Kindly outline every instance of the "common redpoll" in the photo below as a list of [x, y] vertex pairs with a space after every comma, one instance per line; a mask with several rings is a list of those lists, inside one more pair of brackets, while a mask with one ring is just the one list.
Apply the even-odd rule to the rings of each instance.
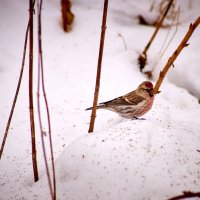
[[[154, 99], [153, 84], [149, 81], [144, 81], [139, 85], [137, 89], [125, 95], [106, 102], [100, 103], [97, 107], [97, 109], [106, 109], [115, 112], [120, 115], [120, 116], [125, 118], [136, 119], [141, 116], [148, 112], [151, 108], [153, 104]], [[85, 109], [88, 110], [92, 110], [92, 107]]]

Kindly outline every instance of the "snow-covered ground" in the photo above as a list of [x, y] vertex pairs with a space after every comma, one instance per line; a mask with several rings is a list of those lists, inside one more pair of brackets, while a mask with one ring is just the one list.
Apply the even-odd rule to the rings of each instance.
[[[50, 108], [54, 149], [56, 161], [57, 191], [58, 199], [67, 200], [90, 200], [94, 199], [109, 200], [140, 200], [144, 199], [163, 200], [182, 193], [182, 191], [189, 190], [195, 192], [200, 191], [200, 153], [196, 150], [200, 150], [200, 106], [198, 102], [200, 98], [200, 59], [200, 27], [195, 31], [189, 42], [189, 46], [183, 50], [160, 89], [161, 93], [157, 95], [152, 109], [143, 117], [147, 120], [126, 120], [109, 111], [99, 110], [97, 114], [94, 134], [87, 134], [91, 114], [83, 109], [92, 105], [99, 45], [101, 26], [103, 1], [89, 0], [80, 1], [74, 0], [72, 9], [75, 14], [75, 20], [72, 32], [64, 33], [61, 27], [60, 10], [60, 2], [56, 0], [44, 1], [43, 10], [43, 45], [46, 87]], [[147, 13], [150, 6], [149, 1], [141, 0], [139, 5], [137, 1], [119, 0], [109, 2], [107, 25], [99, 102], [108, 100], [126, 93], [136, 88], [146, 77], [140, 73], [137, 64], [138, 52], [142, 51], [155, 28], [138, 25], [136, 17], [138, 13]], [[21, 90], [2, 158], [0, 162], [0, 200], [17, 199], [50, 199], [49, 190], [44, 165], [36, 110], [37, 142], [40, 180], [34, 184], [31, 160], [31, 143], [28, 107], [28, 55]], [[2, 140], [7, 120], [17, 83], [21, 63], [25, 31], [28, 19], [28, 2], [24, 0], [16, 2], [9, 0], [0, 0], [0, 142]], [[198, 0], [181, 2], [180, 26], [172, 43], [154, 71], [153, 84], [157, 79], [157, 75], [182, 39], [189, 26], [199, 15], [200, 5]], [[168, 30], [162, 28], [149, 51], [149, 60], [148, 67], [151, 68], [165, 38]], [[35, 36], [35, 90], [37, 81], [37, 45]], [[127, 48], [126, 50], [122, 39], [124, 38]]]

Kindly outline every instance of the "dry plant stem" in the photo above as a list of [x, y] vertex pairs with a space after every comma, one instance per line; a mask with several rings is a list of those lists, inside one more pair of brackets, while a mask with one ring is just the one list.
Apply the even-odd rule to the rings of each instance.
[[[150, 72], [151, 78], [153, 73], [155, 69], [155, 68], [157, 65], [159, 61], [163, 56], [171, 43], [176, 34], [178, 30], [179, 17], [180, 13], [180, 5], [177, 11], [177, 13], [174, 18], [172, 23], [169, 28], [168, 32], [161, 48], [158, 55], [155, 60], [154, 64], [151, 66], [153, 66], [151, 71], [148, 71], [149, 74]], [[168, 42], [167, 41], [172, 27], [174, 23], [174, 22], [176, 18], [177, 23], [176, 21], [176, 28], [174, 32]], [[165, 43], [167, 42], [167, 44]]]
[[164, 20], [174, 0], [169, 0], [169, 2], [165, 11], [163, 15], [160, 19], [158, 23], [154, 32], [145, 48], [142, 53], [139, 57], [138, 59], [139, 61], [140, 67], [140, 71], [142, 71], [146, 64], [147, 56], [147, 52], [152, 43], [156, 36], [160, 28], [161, 27]]
[[21, 68], [19, 77], [17, 87], [14, 98], [11, 109], [7, 123], [6, 128], [5, 130], [3, 139], [0, 151], [0, 159], [1, 159], [3, 152], [5, 144], [7, 137], [11, 122], [15, 107], [21, 84], [24, 68], [25, 63], [26, 51], [28, 38], [29, 28], [30, 26], [29, 21], [27, 27], [26, 31], [24, 44], [23, 55]]
[[103, 53], [104, 42], [106, 27], [107, 12], [108, 4], [108, 0], [105, 0], [104, 3], [103, 17], [101, 31], [100, 47], [99, 50], [98, 64], [97, 68], [96, 83], [94, 97], [93, 103], [93, 107], [91, 117], [90, 124], [88, 132], [90, 133], [93, 132], [94, 126], [96, 115], [96, 111], [98, 99], [100, 84], [101, 68]]
[[[54, 162], [53, 147], [51, 133], [51, 128], [50, 115], [48, 103], [46, 94], [45, 90], [44, 71], [43, 63], [42, 44], [42, 26], [41, 21], [42, 5], [43, 1], [42, 0], [38, 0], [37, 6], [38, 10], [38, 45], [39, 49], [38, 58], [38, 82], [37, 97], [38, 104], [37, 102], [38, 108], [39, 123], [41, 134], [42, 146], [44, 157], [44, 159], [46, 170], [49, 186], [50, 191], [52, 199], [52, 200], [56, 200], [56, 186], [55, 167]], [[50, 171], [48, 165], [47, 157], [44, 139], [44, 133], [42, 125], [42, 121], [40, 105], [40, 79], [42, 83], [42, 90], [45, 103], [47, 117], [48, 127], [49, 139], [51, 156], [53, 175], [53, 188], [51, 182]]]
[[121, 37], [124, 45], [125, 50], [127, 50], [127, 46], [124, 38], [122, 34], [120, 33], [118, 33], [118, 36]]
[[[163, 46], [160, 51], [160, 60], [162, 58], [167, 49], [171, 43], [176, 34], [178, 30], [179, 19], [180, 13], [180, 7], [179, 5], [177, 12], [177, 14], [174, 19], [170, 28], [170, 30], [172, 26], [175, 19], [176, 19], [177, 23], [176, 21], [176, 28], [168, 43], [166, 44], [165, 49], [163, 44]], [[164, 44], [166, 43], [166, 42], [165, 40]]]
[[175, 197], [173, 197], [167, 200], [175, 200], [186, 199], [192, 197], [190, 198], [196, 197], [200, 198], [200, 192], [195, 193], [195, 192], [194, 192], [187, 191], [183, 192], [183, 194]]
[[35, 129], [34, 116], [33, 97], [33, 14], [34, 10], [33, 5], [33, 0], [29, 0], [29, 13], [30, 25], [29, 44], [29, 107], [30, 119], [31, 133], [32, 151], [32, 161], [33, 165], [34, 179], [36, 183], [39, 180], [37, 164], [37, 155], [36, 148]]
[[158, 23], [154, 32], [151, 38], [150, 39], [150, 40], [146, 46], [143, 52], [143, 54], [147, 54], [146, 53], [148, 50], [153, 41], [159, 30], [162, 25], [163, 22], [172, 4], [174, 0], [169, 0], [169, 2], [165, 11], [163, 15]]
[[165, 76], [169, 69], [176, 59], [180, 53], [183, 49], [185, 47], [189, 45], [187, 43], [189, 39], [198, 25], [200, 24], [200, 18], [199, 16], [193, 24], [190, 24], [189, 29], [185, 36], [177, 48], [172, 55], [168, 60], [168, 61], [163, 69], [160, 73], [159, 77], [154, 88], [154, 94], [157, 94], [161, 84], [162, 84], [162, 82]]

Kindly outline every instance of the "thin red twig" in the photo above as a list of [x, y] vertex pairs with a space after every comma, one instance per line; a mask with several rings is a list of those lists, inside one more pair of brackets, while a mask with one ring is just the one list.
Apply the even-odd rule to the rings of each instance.
[[30, 25], [29, 44], [29, 108], [30, 120], [31, 134], [32, 152], [32, 161], [33, 165], [34, 179], [36, 183], [39, 180], [37, 162], [37, 154], [36, 145], [35, 128], [34, 115], [33, 96], [33, 19], [34, 7], [33, 0], [29, 0], [29, 13]]
[[[38, 1], [38, 44], [39, 48], [38, 59], [38, 89], [37, 94], [38, 92], [38, 99], [37, 97], [38, 103], [38, 110], [39, 122], [41, 134], [42, 146], [44, 157], [45, 164], [46, 170], [49, 186], [50, 191], [52, 199], [52, 200], [56, 200], [56, 179], [55, 170], [54, 157], [52, 139], [51, 132], [51, 128], [50, 115], [48, 103], [46, 94], [45, 90], [44, 71], [43, 61], [42, 46], [42, 28], [41, 21], [42, 5], [43, 1], [42, 0]], [[47, 118], [48, 126], [49, 142], [50, 146], [51, 158], [53, 174], [53, 188], [51, 182], [50, 171], [48, 166], [47, 157], [44, 139], [44, 133], [42, 125], [42, 121], [40, 105], [40, 81], [41, 79], [42, 86], [42, 90], [45, 103]]]
[[0, 151], [0, 159], [1, 159], [3, 152], [4, 148], [8, 133], [10, 126], [14, 111], [18, 96], [20, 88], [23, 75], [25, 62], [26, 54], [27, 45], [29, 29], [30, 28], [30, 24], [28, 21], [27, 29], [26, 29], [24, 45], [23, 54], [22, 63], [19, 77], [17, 87], [14, 98], [13, 102], [9, 116], [6, 127], [4, 134], [4, 135]]

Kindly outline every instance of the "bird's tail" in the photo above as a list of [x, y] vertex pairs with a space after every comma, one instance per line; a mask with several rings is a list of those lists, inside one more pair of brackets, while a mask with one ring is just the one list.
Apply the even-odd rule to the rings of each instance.
[[[107, 106], [103, 103], [101, 103], [97, 105], [97, 109], [102, 109], [106, 107]], [[85, 109], [86, 111], [94, 109], [92, 108], [94, 107], [90, 107]]]

